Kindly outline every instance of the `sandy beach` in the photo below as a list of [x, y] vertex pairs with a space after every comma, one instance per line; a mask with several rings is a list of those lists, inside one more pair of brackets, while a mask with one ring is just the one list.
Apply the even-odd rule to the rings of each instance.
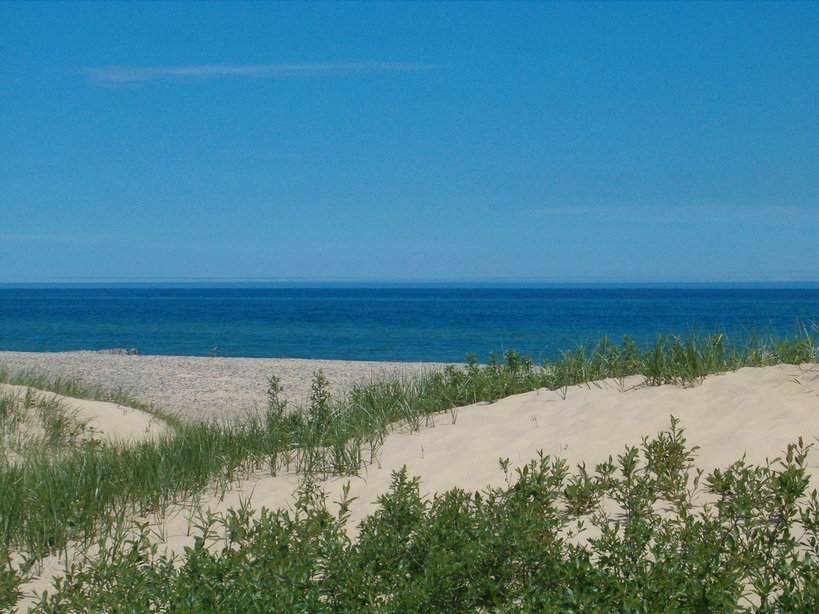
[[[373, 511], [375, 499], [386, 491], [393, 471], [406, 466], [410, 475], [421, 476], [422, 493], [429, 495], [455, 487], [479, 491], [488, 485], [501, 486], [505, 478], [497, 461], [507, 457], [516, 468], [536, 457], [540, 452], [565, 459], [573, 466], [584, 461], [589, 467], [669, 427], [673, 415], [685, 430], [689, 444], [700, 446], [695, 464], [707, 472], [744, 458], [751, 463], [763, 463], [782, 455], [788, 445], [801, 438], [806, 444], [819, 442], [819, 365], [781, 365], [710, 376], [697, 386], [643, 386], [641, 377], [607, 380], [558, 391], [540, 390], [508, 397], [492, 404], [480, 403], [438, 415], [430, 426], [410, 434], [399, 428], [387, 438], [375, 461], [355, 477], [333, 478], [325, 483], [329, 502], [338, 501], [345, 485], [350, 484], [350, 496], [358, 498], [352, 505], [351, 527]], [[322, 368], [338, 392], [356, 380], [415, 372], [435, 365], [422, 365], [295, 360], [118, 356], [91, 353], [39, 354], [0, 352], [0, 363], [13, 370], [33, 368], [80, 378], [87, 382], [126, 387], [138, 398], [190, 420], [237, 415], [264, 404], [267, 378], [275, 372], [282, 380], [289, 395], [295, 399], [308, 393], [311, 373]], [[291, 506], [300, 476], [292, 474], [252, 476], [235, 485], [225, 496], [203, 496], [202, 507], [219, 513], [248, 500], [255, 507], [281, 508]], [[178, 552], [192, 541], [189, 509], [158, 519], [168, 547]], [[809, 458], [813, 489], [819, 487], [819, 451], [814, 450]], [[47, 589], [48, 570], [28, 590]]]

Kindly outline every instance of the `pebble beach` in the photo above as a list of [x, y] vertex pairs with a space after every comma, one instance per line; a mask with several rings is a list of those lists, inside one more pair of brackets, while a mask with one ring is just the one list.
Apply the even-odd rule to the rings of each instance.
[[385, 378], [410, 376], [429, 370], [443, 367], [442, 363], [414, 363], [262, 358], [198, 357], [148, 355], [134, 355], [88, 351], [43, 353], [2, 351], [0, 355], [0, 366], [12, 372], [32, 370], [49, 375], [76, 378], [89, 385], [124, 390], [138, 400], [154, 406], [183, 420], [217, 420], [239, 418], [266, 407], [269, 378], [274, 375], [279, 378], [286, 397], [291, 404], [300, 405], [308, 401], [314, 373], [322, 369], [333, 394], [340, 395], [355, 384]]

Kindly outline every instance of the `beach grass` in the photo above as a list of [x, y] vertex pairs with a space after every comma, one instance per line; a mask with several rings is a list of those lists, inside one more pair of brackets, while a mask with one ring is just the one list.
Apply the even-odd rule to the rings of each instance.
[[130, 392], [122, 388], [112, 388], [99, 385], [91, 385], [78, 378], [67, 377], [59, 375], [55, 376], [33, 369], [14, 372], [0, 362], [0, 384], [5, 384], [30, 388], [43, 391], [49, 391], [64, 396], [79, 399], [109, 402], [143, 411], [156, 416], [172, 427], [180, 426], [180, 422], [177, 417], [151, 404], [143, 402]]
[[[360, 385], [338, 398], [331, 396], [323, 372], [315, 372], [310, 400], [306, 407], [289, 407], [274, 373], [269, 380], [268, 406], [266, 414], [231, 423], [174, 423], [171, 431], [157, 440], [128, 446], [103, 444], [94, 440], [65, 438], [46, 450], [32, 446], [29, 454], [19, 451], [13, 462], [0, 454], [0, 574], [0, 586], [20, 581], [24, 571], [47, 554], [59, 553], [72, 544], [87, 547], [121, 534], [122, 525], [178, 502], [192, 499], [209, 487], [223, 490], [243, 475], [261, 472], [295, 471], [316, 478], [357, 473], [367, 463], [372, 462], [385, 438], [396, 428], [415, 430], [434, 423], [437, 415], [471, 403], [491, 402], [513, 394], [544, 388], [566, 392], [571, 386], [603, 379], [642, 375], [641, 385], [675, 384], [694, 387], [706, 376], [744, 367], [819, 362], [816, 340], [806, 329], [802, 335], [786, 340], [754, 339], [742, 346], [730, 346], [723, 335], [659, 336], [653, 345], [643, 349], [628, 338], [616, 344], [604, 339], [588, 348], [579, 346], [539, 365], [511, 350], [480, 365], [472, 355], [464, 365], [453, 365], [421, 375]], [[65, 378], [47, 378], [36, 373], [12, 374], [0, 369], [0, 380], [73, 396], [135, 404], [124, 392], [88, 387]], [[563, 500], [576, 514], [587, 513], [601, 497], [607, 480], [580, 473], [563, 476]], [[303, 509], [298, 523], [326, 513], [313, 503]], [[24, 554], [23, 570], [14, 570], [7, 555], [12, 551]], [[291, 523], [297, 519], [270, 516], [269, 526]], [[130, 546], [143, 555], [150, 544], [140, 539]], [[100, 559], [128, 565], [113, 552]], [[420, 511], [419, 502], [411, 500], [400, 503]], [[259, 529], [248, 523], [242, 531]], [[13, 416], [10, 408], [0, 413]], [[56, 406], [47, 412], [60, 413]]]

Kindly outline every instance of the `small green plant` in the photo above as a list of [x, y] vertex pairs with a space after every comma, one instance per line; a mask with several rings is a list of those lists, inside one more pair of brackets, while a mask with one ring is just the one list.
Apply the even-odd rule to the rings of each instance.
[[321, 427], [326, 426], [329, 421], [332, 412], [331, 403], [331, 394], [329, 390], [329, 383], [324, 374], [323, 370], [314, 371], [311, 387], [309, 411], [309, 419], [311, 423]]
[[283, 397], [284, 389], [281, 383], [281, 379], [273, 374], [268, 380], [267, 399], [268, 397], [268, 409], [271, 414], [281, 418], [286, 414], [287, 408], [287, 400]]
[[0, 612], [10, 611], [11, 607], [15, 605], [20, 597], [19, 588], [22, 583], [22, 578], [18, 570], [14, 568], [9, 550], [4, 546], [0, 546]]
[[584, 462], [577, 466], [577, 473], [571, 476], [567, 479], [567, 483], [563, 490], [563, 495], [571, 513], [576, 516], [582, 516], [591, 512], [599, 504], [602, 499], [603, 491], [599, 484], [594, 481], [587, 471]]

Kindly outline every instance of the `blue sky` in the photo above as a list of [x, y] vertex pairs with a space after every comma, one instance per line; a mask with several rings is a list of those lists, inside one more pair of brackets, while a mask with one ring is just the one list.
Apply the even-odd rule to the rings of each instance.
[[672, 281], [819, 281], [819, 2], [736, 3], [400, 2], [368, 3], [6, 2], [0, 3], [0, 143], [0, 282], [188, 280], [665, 282]]

